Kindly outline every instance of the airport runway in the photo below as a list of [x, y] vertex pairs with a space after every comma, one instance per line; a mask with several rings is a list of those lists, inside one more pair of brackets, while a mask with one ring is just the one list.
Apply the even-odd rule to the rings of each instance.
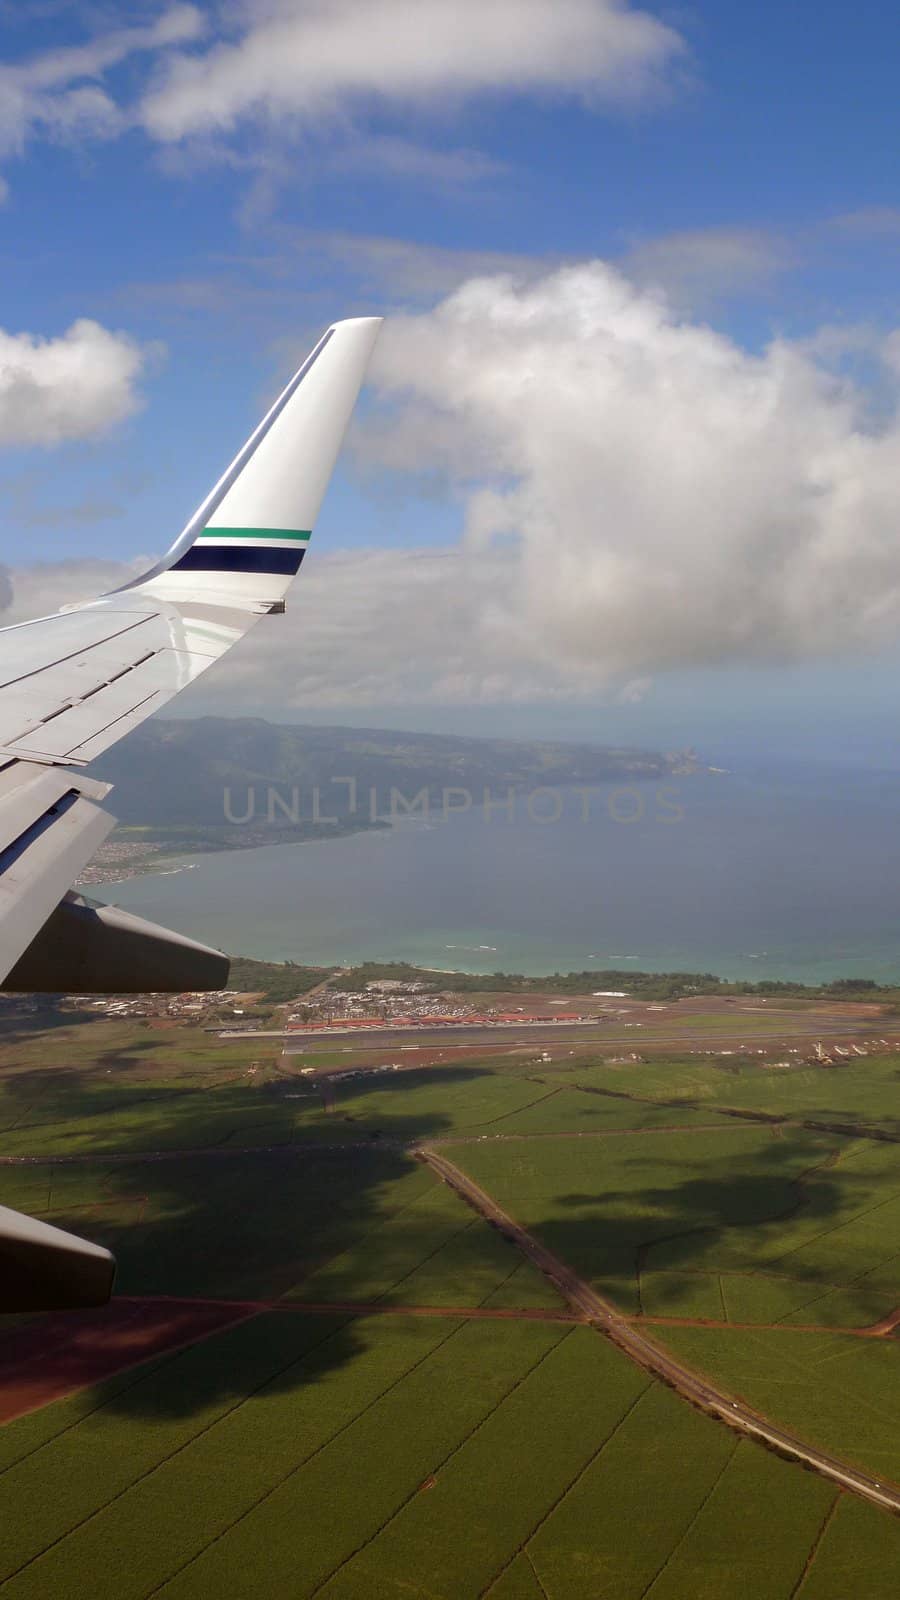
[[284, 1055], [341, 1052], [364, 1049], [390, 1052], [443, 1049], [547, 1048], [566, 1044], [638, 1049], [649, 1047], [705, 1046], [709, 1050], [785, 1044], [808, 1040], [824, 1042], [872, 1036], [879, 1040], [885, 1029], [884, 1019], [836, 1018], [791, 1013], [767, 1014], [761, 1024], [757, 1013], [752, 1028], [743, 1029], [737, 1016], [732, 1030], [665, 1029], [662, 1024], [579, 1023], [460, 1025], [433, 1028], [387, 1027], [306, 1032], [295, 1030], [260, 1033], [219, 1033], [219, 1038], [282, 1038]]

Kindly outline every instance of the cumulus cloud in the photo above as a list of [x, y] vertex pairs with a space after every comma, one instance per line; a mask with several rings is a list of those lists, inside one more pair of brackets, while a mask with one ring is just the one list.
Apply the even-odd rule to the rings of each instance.
[[[501, 592], [509, 574], [505, 560], [488, 555], [473, 566], [460, 548], [311, 552], [290, 595], [285, 617], [264, 618], [190, 695], [208, 710], [291, 715], [311, 706], [459, 703], [570, 697], [576, 677], [570, 669], [552, 675], [528, 647], [515, 656], [491, 627], [491, 598]], [[151, 565], [150, 556], [127, 563], [81, 560], [44, 563], [8, 570], [6, 599], [0, 586], [0, 625], [50, 613], [121, 585]], [[188, 711], [191, 703], [186, 695], [178, 710]], [[594, 680], [590, 671], [582, 679], [586, 689]]]
[[304, 0], [246, 0], [239, 13], [244, 19], [242, 30], [233, 41], [218, 40], [204, 51], [176, 53], [142, 103], [143, 124], [154, 137], [166, 141], [233, 128], [242, 116], [309, 119], [362, 103], [431, 104], [435, 97], [460, 97], [500, 91], [561, 91], [619, 102], [634, 102], [655, 94], [685, 50], [680, 35], [645, 11], [623, 0], [517, 0]]
[[93, 320], [79, 319], [59, 338], [43, 339], [28, 333], [13, 334], [0, 329], [0, 445], [46, 445], [96, 436], [132, 413], [140, 403], [136, 386], [150, 352], [123, 333], [109, 331]]
[[492, 606], [508, 578], [507, 561], [489, 554], [473, 565], [458, 547], [438, 549], [364, 550], [310, 556], [291, 596], [283, 626], [261, 625], [218, 667], [216, 679], [204, 687], [204, 695], [245, 710], [270, 706], [273, 682], [277, 682], [277, 704], [286, 711], [298, 713], [310, 706], [485, 702], [544, 699], [572, 693], [573, 673], [547, 675], [530, 649], [516, 650], [491, 627]]
[[[525, 282], [508, 273], [471, 280], [429, 311], [391, 320], [383, 332], [373, 376], [380, 398], [357, 428], [357, 454], [413, 483], [421, 472], [460, 504], [460, 540], [444, 548], [323, 551], [314, 544], [283, 619], [264, 620], [194, 693], [205, 707], [301, 715], [306, 707], [534, 701], [607, 695], [633, 702], [659, 672], [694, 665], [797, 661], [894, 645], [900, 625], [900, 554], [896, 510], [900, 463], [900, 361], [897, 334], [870, 345], [884, 393], [874, 409], [868, 391], [835, 369], [829, 344], [775, 342], [757, 353], [674, 311], [660, 293], [644, 290], [604, 263], [590, 263]], [[50, 576], [45, 568], [27, 592], [13, 573], [16, 603], [46, 601]], [[53, 577], [62, 604], [90, 574], [79, 567]]]
[[[467, 595], [494, 653], [545, 664], [550, 678], [569, 673], [574, 685], [694, 663], [793, 658], [874, 645], [895, 637], [900, 623], [900, 546], [896, 526], [896, 487], [900, 474], [896, 339], [885, 338], [880, 349], [893, 400], [872, 420], [867, 393], [817, 359], [814, 349], [778, 340], [756, 355], [706, 326], [677, 317], [662, 296], [642, 290], [602, 262], [559, 271], [525, 286], [506, 276], [470, 282], [431, 312], [396, 320], [384, 331], [376, 379], [395, 405], [387, 424], [369, 429], [367, 451], [397, 469], [441, 471], [465, 503], [464, 565], [474, 574]], [[476, 574], [489, 556], [504, 572], [486, 591]]]

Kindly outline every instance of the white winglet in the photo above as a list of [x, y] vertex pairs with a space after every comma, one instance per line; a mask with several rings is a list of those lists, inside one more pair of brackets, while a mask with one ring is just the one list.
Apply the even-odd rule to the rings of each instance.
[[284, 610], [284, 596], [300, 564], [381, 324], [380, 317], [338, 322], [328, 330], [166, 555], [151, 571], [99, 599], [66, 608], [62, 614], [0, 629], [0, 756], [63, 764], [88, 763], [184, 689], [242, 638], [264, 613]]
[[329, 328], [160, 563], [128, 587], [166, 601], [225, 605], [258, 612], [277, 608], [299, 569], [381, 326], [381, 317], [340, 321]]

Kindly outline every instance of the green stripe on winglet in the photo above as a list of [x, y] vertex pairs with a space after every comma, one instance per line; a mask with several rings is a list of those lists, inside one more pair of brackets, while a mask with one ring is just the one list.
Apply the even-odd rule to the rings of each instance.
[[269, 538], [293, 541], [309, 541], [310, 531], [263, 528], [224, 528], [216, 526], [208, 526], [203, 529], [201, 537], [228, 540], [237, 540], [249, 538]]

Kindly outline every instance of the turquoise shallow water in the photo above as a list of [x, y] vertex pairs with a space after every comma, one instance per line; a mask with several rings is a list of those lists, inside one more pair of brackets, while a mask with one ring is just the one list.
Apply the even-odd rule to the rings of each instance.
[[596, 967], [706, 970], [726, 976], [791, 977], [813, 981], [844, 975], [900, 979], [900, 779], [896, 774], [816, 773], [780, 779], [710, 774], [676, 780], [661, 797], [651, 785], [628, 797], [598, 787], [589, 798], [567, 792], [557, 821], [536, 822], [521, 804], [513, 821], [500, 812], [488, 820], [479, 808], [446, 820], [405, 820], [385, 831], [313, 842], [195, 857], [187, 870], [105, 886], [103, 897], [235, 953], [314, 963], [396, 958], [447, 969], [541, 973]]

